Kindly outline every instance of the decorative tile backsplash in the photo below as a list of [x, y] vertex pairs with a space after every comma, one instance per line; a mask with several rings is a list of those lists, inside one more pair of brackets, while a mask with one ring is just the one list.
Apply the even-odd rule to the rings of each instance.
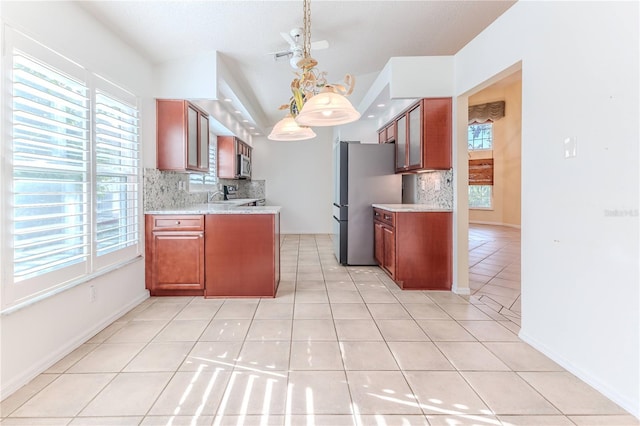
[[[245, 180], [219, 179], [219, 185], [233, 185], [237, 186], [237, 198], [246, 198], [265, 199], [265, 180]], [[222, 199], [222, 194], [219, 198]]]
[[435, 171], [417, 174], [416, 197], [416, 203], [428, 205], [430, 207], [434, 208], [453, 209], [453, 172], [450, 168], [449, 170]]
[[[207, 202], [208, 191], [189, 191], [189, 174], [159, 170], [152, 168], [145, 168], [143, 172], [143, 199], [144, 211], [168, 208], [179, 208]], [[238, 185], [237, 198], [251, 198], [262, 199], [266, 198], [265, 180], [237, 180], [219, 179], [219, 185]], [[223, 194], [217, 194], [214, 198], [219, 200], [223, 199]]]

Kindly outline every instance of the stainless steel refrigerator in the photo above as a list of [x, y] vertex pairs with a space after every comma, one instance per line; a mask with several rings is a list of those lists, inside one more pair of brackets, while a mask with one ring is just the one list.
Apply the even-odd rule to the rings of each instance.
[[333, 228], [333, 240], [335, 256], [342, 265], [375, 265], [374, 252], [374, 236], [372, 203], [397, 204], [402, 203], [402, 176], [394, 174], [395, 150], [394, 144], [368, 144], [341, 141], [334, 144], [333, 153], [334, 177]]

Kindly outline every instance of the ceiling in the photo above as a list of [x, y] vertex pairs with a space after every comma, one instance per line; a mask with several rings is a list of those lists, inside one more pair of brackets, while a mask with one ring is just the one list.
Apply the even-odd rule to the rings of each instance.
[[[277, 107], [288, 102], [291, 94], [289, 86], [295, 74], [287, 59], [276, 61], [271, 53], [289, 48], [279, 33], [302, 26], [303, 1], [230, 1], [145, 1], [78, 1], [79, 5], [154, 64], [213, 50], [218, 51], [236, 80], [244, 89], [245, 102], [249, 102], [257, 113], [248, 124], [266, 132], [284, 115]], [[349, 99], [357, 106], [378, 73], [392, 56], [433, 56], [454, 54], [510, 7], [515, 1], [452, 1], [336, 1], [312, 0], [311, 5], [311, 40], [327, 40], [330, 48], [311, 52], [321, 71], [327, 71], [329, 82], [340, 83], [347, 72], [356, 77], [356, 89]]]

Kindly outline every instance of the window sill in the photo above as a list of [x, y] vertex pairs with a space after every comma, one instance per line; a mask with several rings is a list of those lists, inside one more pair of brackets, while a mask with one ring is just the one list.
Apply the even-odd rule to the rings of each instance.
[[10, 315], [11, 314], [35, 304], [41, 301], [97, 278], [101, 276], [136, 262], [144, 258], [140, 254], [138, 256], [114, 265], [105, 268], [67, 283], [21, 302], [9, 306], [0, 311], [0, 316]]

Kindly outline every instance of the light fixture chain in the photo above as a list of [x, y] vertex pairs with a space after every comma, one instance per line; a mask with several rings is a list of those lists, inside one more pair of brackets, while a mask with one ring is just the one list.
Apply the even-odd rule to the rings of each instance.
[[311, 33], [311, 23], [310, 4], [310, 0], [303, 0], [303, 6], [304, 10], [303, 19], [304, 30], [303, 39], [303, 57], [305, 58], [310, 57]]

